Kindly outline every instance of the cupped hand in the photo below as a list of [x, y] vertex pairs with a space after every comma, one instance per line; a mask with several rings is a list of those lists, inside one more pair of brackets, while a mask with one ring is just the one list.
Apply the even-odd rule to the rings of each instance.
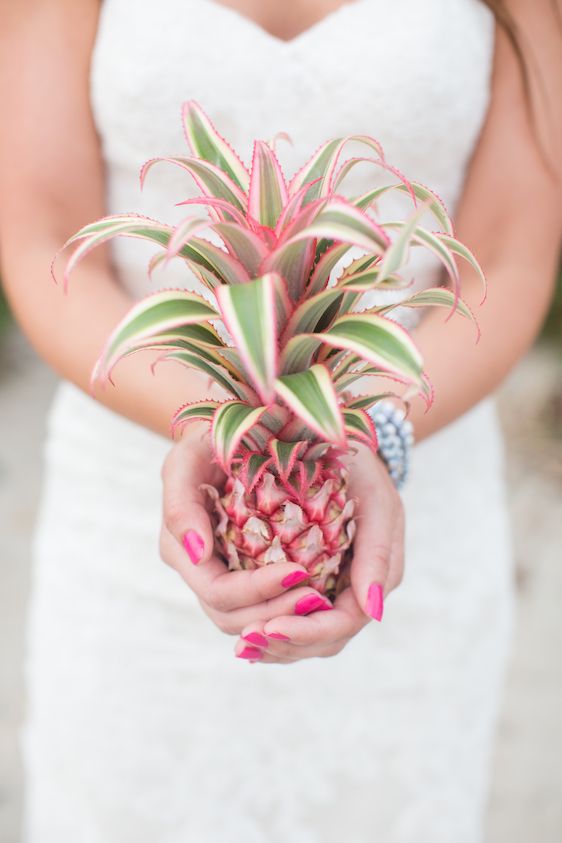
[[192, 424], [172, 447], [162, 467], [163, 493], [163, 518], [160, 539], [160, 553], [163, 560], [179, 573], [198, 598], [203, 609], [220, 630], [231, 635], [238, 635], [246, 628], [264, 625], [269, 619], [331, 608], [331, 604], [314, 589], [306, 585], [308, 575], [304, 566], [294, 563], [276, 563], [251, 571], [229, 571], [225, 563], [213, 553], [214, 539], [205, 493], [199, 488], [202, 483], [220, 487], [226, 478], [213, 459], [206, 428]]
[[357, 528], [349, 574], [351, 583], [337, 597], [331, 611], [310, 613], [305, 617], [296, 617], [292, 614], [280, 615], [264, 623], [256, 622], [247, 624], [235, 646], [235, 655], [253, 662], [274, 663], [289, 663], [307, 658], [332, 656], [338, 654], [359, 631], [373, 619], [381, 621], [384, 599], [402, 580], [404, 564], [404, 512], [401, 499], [390, 478], [383, 461], [365, 448], [359, 447], [350, 476], [350, 495], [357, 500], [356, 517]]

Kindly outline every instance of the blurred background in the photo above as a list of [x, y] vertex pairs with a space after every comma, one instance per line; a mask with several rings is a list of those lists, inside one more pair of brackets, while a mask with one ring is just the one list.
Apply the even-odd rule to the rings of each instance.
[[[539, 341], [507, 379], [497, 396], [506, 439], [509, 492], [515, 545], [519, 602], [518, 619], [495, 755], [492, 795], [489, 807], [487, 843], [560, 843], [562, 837], [562, 540], [562, 273], [557, 295]], [[0, 843], [19, 843], [21, 792], [18, 733], [24, 706], [22, 680], [25, 614], [30, 583], [29, 543], [37, 506], [41, 471], [41, 446], [44, 433], [45, 414], [56, 380], [30, 348], [14, 324], [0, 292], [0, 804]]]

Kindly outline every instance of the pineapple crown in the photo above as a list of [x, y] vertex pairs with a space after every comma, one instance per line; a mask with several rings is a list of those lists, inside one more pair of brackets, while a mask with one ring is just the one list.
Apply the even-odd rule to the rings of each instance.
[[[117, 236], [141, 238], [164, 247], [151, 258], [148, 271], [179, 257], [207, 290], [205, 296], [186, 289], [159, 290], [135, 304], [109, 337], [92, 374], [92, 382], [111, 379], [111, 370], [121, 358], [144, 349], [160, 350], [159, 360], [173, 360], [206, 374], [229, 396], [225, 401], [206, 400], [180, 406], [172, 420], [173, 430], [191, 421], [209, 420], [216, 459], [227, 470], [239, 461], [244, 485], [250, 489], [272, 463], [281, 477], [289, 477], [296, 460], [310, 465], [325, 452], [344, 453], [350, 440], [360, 440], [377, 450], [376, 432], [367, 410], [388, 393], [352, 396], [348, 388], [361, 377], [375, 375], [405, 386], [404, 399], [418, 393], [431, 405], [432, 391], [419, 351], [407, 331], [389, 316], [394, 307], [442, 306], [477, 321], [461, 297], [457, 256], [469, 261], [487, 287], [481, 268], [470, 251], [454, 237], [452, 222], [441, 199], [426, 186], [408, 180], [386, 161], [380, 144], [367, 134], [338, 137], [323, 143], [288, 183], [276, 156], [274, 142], [255, 141], [249, 170], [194, 100], [184, 103], [181, 116], [191, 157], [150, 159], [141, 167], [141, 186], [155, 162], [170, 161], [191, 175], [203, 195], [177, 204], [206, 206], [208, 218], [189, 216], [174, 227], [138, 214], [110, 215], [83, 227], [61, 247], [77, 244], [63, 272], [65, 291], [71, 270], [95, 247]], [[453, 287], [440, 286], [420, 291], [397, 303], [359, 309], [362, 294], [375, 290], [408, 288], [399, 270], [407, 263], [410, 246], [426, 248], [441, 260]], [[395, 181], [350, 198], [341, 193], [341, 184], [351, 169], [365, 161], [393, 175]], [[393, 190], [410, 197], [415, 211], [405, 220], [380, 221], [375, 218], [377, 199]], [[350, 140], [363, 145], [370, 154], [339, 162], [344, 148]], [[364, 252], [334, 279], [332, 270], [353, 246]], [[224, 249], [199, 235], [206, 229], [218, 234]], [[439, 230], [422, 227], [420, 218], [429, 211]], [[225, 326], [231, 342], [214, 326]]]

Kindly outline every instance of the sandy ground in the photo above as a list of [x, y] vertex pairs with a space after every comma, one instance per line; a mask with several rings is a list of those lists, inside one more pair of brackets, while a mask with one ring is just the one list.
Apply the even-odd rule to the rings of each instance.
[[[517, 558], [520, 603], [517, 630], [496, 751], [493, 785], [489, 810], [487, 843], [558, 843], [562, 838], [562, 616], [562, 399], [560, 394], [562, 359], [536, 350], [518, 367], [500, 393], [500, 404], [508, 441], [510, 492]], [[25, 610], [29, 587], [29, 536], [37, 505], [40, 463], [39, 457], [45, 410], [55, 381], [26, 348], [18, 336], [0, 346], [0, 833], [1, 843], [20, 843], [21, 778], [17, 734], [24, 707], [21, 672]], [[538, 412], [530, 406], [536, 398]]]

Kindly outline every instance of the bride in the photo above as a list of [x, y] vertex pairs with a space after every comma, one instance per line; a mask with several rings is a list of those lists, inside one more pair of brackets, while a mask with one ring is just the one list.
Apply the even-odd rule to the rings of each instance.
[[[513, 616], [513, 577], [503, 474], [503, 448], [493, 400], [494, 390], [534, 340], [550, 301], [560, 243], [562, 114], [560, 10], [552, 0], [395, 0], [160, 0], [0, 0], [2, 19], [0, 81], [5, 120], [0, 139], [0, 238], [3, 279], [14, 313], [35, 349], [62, 377], [47, 419], [43, 494], [33, 546], [34, 570], [26, 669], [29, 703], [23, 743], [27, 782], [25, 843], [312, 843], [316, 841], [474, 843], [482, 839], [490, 761]], [[109, 213], [137, 211], [174, 224], [185, 214], [174, 205], [192, 188], [163, 166], [139, 193], [138, 167], [151, 156], [184, 154], [179, 108], [193, 97], [240, 152], [249, 155], [252, 140], [287, 131], [295, 144], [278, 150], [287, 176], [327, 137], [367, 132], [380, 139], [392, 164], [440, 193], [454, 216], [458, 237], [477, 254], [489, 280], [488, 302], [477, 312], [483, 337], [476, 347], [468, 325], [432, 312], [410, 325], [437, 395], [430, 413], [414, 404], [411, 415], [416, 439], [409, 482], [399, 495], [380, 458], [366, 453], [352, 481], [360, 506], [351, 587], [325, 612], [292, 563], [231, 575], [213, 554], [211, 526], [197, 486], [213, 479], [207, 440], [190, 427], [175, 445], [168, 438], [172, 411], [205, 391], [205, 382], [174, 367], [161, 367], [154, 378], [143, 354], [126, 359], [115, 372], [116, 388], [88, 395], [89, 374], [107, 336], [134, 301], [149, 291], [144, 244], [119, 241], [96, 251], [75, 271], [68, 297], [49, 282], [49, 263], [64, 241], [84, 224]], [[412, 264], [420, 287], [440, 283], [438, 266], [420, 258]], [[190, 285], [182, 269], [172, 264], [153, 280], [164, 287]], [[476, 309], [480, 290], [468, 270], [463, 276], [464, 297]]]

